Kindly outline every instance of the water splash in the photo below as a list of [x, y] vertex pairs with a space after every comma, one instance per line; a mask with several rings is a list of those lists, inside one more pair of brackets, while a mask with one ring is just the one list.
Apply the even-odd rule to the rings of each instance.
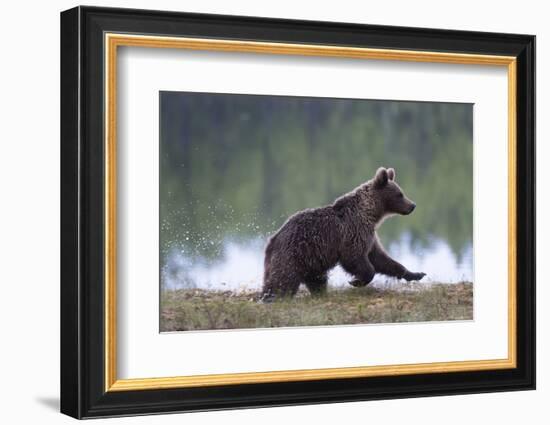
[[[188, 289], [192, 288], [212, 290], [227, 290], [236, 292], [251, 291], [259, 291], [262, 285], [264, 250], [266, 241], [263, 237], [246, 240], [226, 240], [221, 244], [220, 255], [213, 259], [195, 255], [187, 255], [185, 251], [173, 249], [167, 255], [161, 273], [162, 289]], [[427, 248], [413, 247], [410, 236], [405, 233], [398, 241], [389, 245], [388, 250], [391, 256], [413, 271], [422, 271], [427, 274], [422, 283], [440, 282], [453, 283], [473, 280], [473, 248], [469, 246], [463, 250], [459, 260], [445, 241], [440, 239], [433, 239]], [[347, 286], [352, 277], [338, 266], [329, 272], [329, 285], [333, 287]], [[394, 286], [399, 280], [377, 274], [372, 284], [376, 286]]]

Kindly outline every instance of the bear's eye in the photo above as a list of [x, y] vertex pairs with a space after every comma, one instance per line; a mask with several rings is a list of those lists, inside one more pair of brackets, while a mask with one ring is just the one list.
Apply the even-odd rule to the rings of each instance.
[[398, 197], [400, 198], [404, 198], [404, 197], [403, 193], [399, 193]]

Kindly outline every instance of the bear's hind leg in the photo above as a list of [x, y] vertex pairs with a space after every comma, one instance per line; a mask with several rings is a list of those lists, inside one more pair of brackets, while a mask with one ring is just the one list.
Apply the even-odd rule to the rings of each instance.
[[328, 280], [326, 272], [324, 274], [316, 276], [308, 277], [304, 282], [309, 291], [311, 295], [317, 297], [326, 295], [327, 290]]
[[292, 273], [278, 273], [272, 270], [264, 276], [264, 283], [260, 302], [266, 303], [275, 301], [276, 299], [288, 297], [293, 297], [299, 289], [300, 281], [299, 277]]

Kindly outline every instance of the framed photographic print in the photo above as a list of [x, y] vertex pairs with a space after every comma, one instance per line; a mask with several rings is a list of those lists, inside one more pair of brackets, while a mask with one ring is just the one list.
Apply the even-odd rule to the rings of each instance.
[[61, 13], [61, 190], [62, 194], [61, 365], [61, 412], [80, 418], [531, 389], [535, 388], [535, 158], [535, 36], [119, 9], [79, 7]]

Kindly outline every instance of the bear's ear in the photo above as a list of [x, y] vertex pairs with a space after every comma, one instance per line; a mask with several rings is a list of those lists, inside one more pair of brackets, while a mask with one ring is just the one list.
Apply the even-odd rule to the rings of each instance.
[[387, 171], [389, 180], [395, 181], [395, 176], [396, 174], [394, 169], [392, 168], [388, 168]]
[[374, 178], [374, 186], [380, 188], [386, 185], [388, 181], [388, 173], [386, 169], [382, 167], [380, 167], [377, 171]]

